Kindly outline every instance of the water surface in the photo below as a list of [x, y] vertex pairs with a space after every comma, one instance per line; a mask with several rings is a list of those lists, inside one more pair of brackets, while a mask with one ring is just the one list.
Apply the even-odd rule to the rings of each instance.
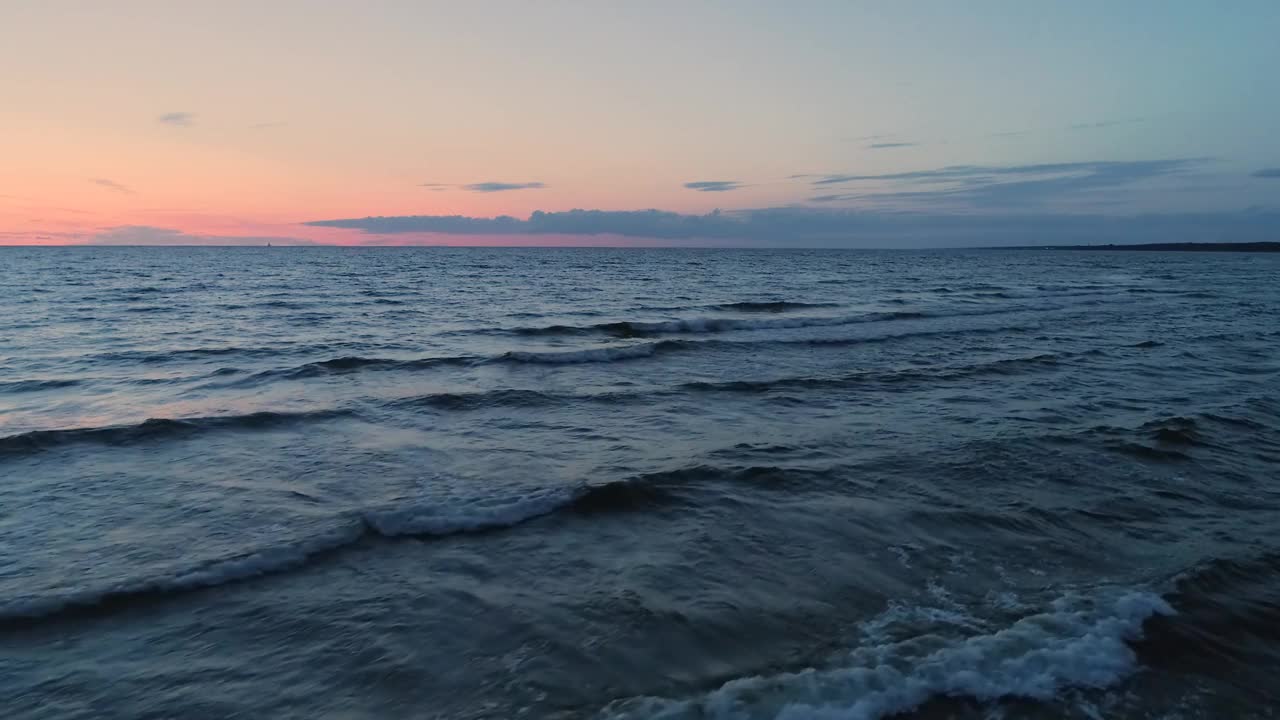
[[1280, 258], [1262, 255], [1027, 251], [874, 252], [678, 250], [37, 248], [0, 250], [0, 704], [9, 718], [691, 718], [1266, 717], [1280, 663], [1280, 385]]

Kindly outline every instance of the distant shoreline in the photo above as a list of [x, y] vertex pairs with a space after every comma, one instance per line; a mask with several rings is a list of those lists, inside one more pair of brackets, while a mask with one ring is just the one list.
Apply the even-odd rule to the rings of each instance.
[[1200, 243], [1190, 242], [1184, 243], [1109, 244], [1100, 245], [1018, 246], [1012, 249], [1067, 250], [1086, 251], [1155, 251], [1204, 252], [1280, 252], [1280, 242], [1222, 243]]

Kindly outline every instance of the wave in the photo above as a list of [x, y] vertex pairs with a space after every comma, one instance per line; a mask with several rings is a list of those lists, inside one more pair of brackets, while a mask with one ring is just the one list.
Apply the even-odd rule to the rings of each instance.
[[778, 313], [791, 311], [829, 307], [838, 307], [837, 303], [784, 301], [742, 301], [709, 306], [714, 309], [737, 312], [766, 313]]
[[[878, 343], [914, 338], [1026, 332], [1037, 328], [1028, 326], [1003, 326], [994, 328], [975, 328], [901, 333], [855, 338], [808, 338], [792, 340], [770, 339], [747, 341], [717, 341], [667, 340], [564, 351], [512, 351], [496, 356], [447, 356], [409, 360], [352, 356], [314, 362], [294, 367], [268, 370], [234, 381], [233, 385], [249, 385], [276, 379], [301, 379], [368, 370], [407, 370], [446, 366], [463, 366], [490, 363], [567, 364], [598, 363], [646, 358], [667, 352], [707, 347], [816, 345], [831, 346]], [[228, 368], [226, 375], [236, 371]]]
[[583, 490], [544, 490], [513, 498], [456, 503], [445, 508], [425, 504], [367, 510], [353, 515], [331, 530], [291, 542], [251, 550], [225, 558], [206, 561], [146, 577], [125, 579], [109, 585], [66, 592], [4, 599], [0, 601], [0, 624], [52, 616], [75, 610], [106, 610], [144, 598], [228, 584], [299, 568], [319, 557], [354, 544], [370, 535], [386, 537], [407, 536], [440, 536], [508, 527], [554, 511], [580, 497], [590, 497], [591, 489]]
[[323, 410], [304, 412], [259, 412], [241, 415], [215, 416], [178, 419], [152, 418], [138, 424], [66, 429], [38, 430], [0, 437], [0, 456], [29, 454], [75, 443], [93, 443], [117, 446], [213, 430], [255, 429], [313, 420], [324, 420], [350, 415], [350, 411], [336, 410]]
[[661, 341], [620, 346], [583, 349], [579, 350], [538, 352], [528, 351], [511, 351], [494, 359], [500, 362], [508, 362], [542, 364], [573, 364], [607, 362], [650, 357], [660, 352], [685, 347], [689, 344], [679, 341]]
[[[1198, 448], [1229, 450], [1238, 445], [1244, 445], [1256, 449], [1267, 446], [1268, 440], [1257, 433], [1276, 429], [1276, 425], [1250, 416], [1257, 398], [1234, 407], [1222, 407], [1188, 416], [1168, 416], [1151, 420], [1135, 427], [1122, 427], [1107, 425], [1097, 425], [1083, 432], [1081, 436], [1097, 439], [1109, 449], [1149, 460], [1160, 461], [1183, 461], [1192, 459], [1191, 452]], [[1225, 432], [1247, 431], [1252, 435], [1247, 443], [1229, 443], [1216, 437]]]
[[344, 356], [320, 361], [311, 362], [292, 367], [271, 369], [258, 372], [229, 384], [236, 386], [252, 385], [276, 379], [291, 380], [346, 374], [366, 370], [408, 370], [444, 366], [463, 366], [483, 362], [485, 358], [474, 356], [447, 356], [413, 359], [401, 359], [355, 356]]
[[676, 503], [679, 489], [716, 481], [772, 486], [807, 480], [814, 472], [791, 471], [775, 467], [748, 467], [726, 468], [699, 466], [685, 469], [644, 474], [611, 482], [536, 489], [506, 496], [473, 498], [403, 499], [334, 516], [335, 526], [315, 535], [159, 572], [149, 576], [124, 579], [104, 586], [48, 594], [0, 598], [0, 626], [75, 611], [106, 611], [136, 600], [227, 584], [292, 570], [367, 538], [440, 537], [507, 529], [538, 518], [562, 512], [588, 516], [644, 510]]
[[292, 380], [351, 373], [366, 370], [415, 370], [448, 366], [467, 366], [494, 363], [571, 364], [617, 361], [651, 356], [661, 351], [673, 349], [683, 344], [677, 341], [658, 342], [563, 351], [513, 351], [489, 357], [471, 355], [445, 356], [415, 359], [399, 359], [353, 356], [342, 357], [308, 363], [299, 366], [262, 371], [236, 381], [234, 385], [250, 385], [275, 379]]
[[[248, 358], [277, 358], [285, 355], [320, 352], [338, 352], [344, 349], [367, 348], [368, 343], [346, 342], [301, 344], [277, 346], [244, 346], [194, 347], [163, 350], [124, 350], [85, 356], [82, 359], [89, 362], [116, 362], [135, 363], [151, 365], [232, 356]], [[383, 345], [384, 348], [403, 349], [403, 345]]]
[[532, 336], [605, 335], [622, 338], [646, 337], [673, 334], [706, 334], [742, 331], [815, 327], [832, 327], [891, 322], [901, 320], [936, 319], [1000, 315], [1025, 312], [1039, 313], [1057, 311], [1087, 305], [1092, 303], [1076, 303], [1072, 305], [1048, 304], [986, 306], [945, 311], [895, 310], [868, 312], [850, 315], [810, 315], [758, 318], [704, 317], [657, 321], [614, 321], [582, 325], [557, 324], [542, 326], [462, 330], [454, 334], [491, 334]]
[[863, 720], [893, 717], [911, 711], [938, 697], [966, 697], [983, 703], [1008, 698], [1050, 701], [1066, 688], [1108, 688], [1136, 671], [1139, 660], [1130, 644], [1141, 639], [1146, 621], [1175, 612], [1159, 595], [1134, 590], [1110, 599], [1062, 598], [1042, 613], [1027, 616], [998, 632], [955, 638], [932, 634], [854, 649], [833, 665], [796, 672], [736, 679], [701, 697], [689, 699], [637, 698], [615, 702], [601, 711], [601, 717], [622, 720], [645, 718], [713, 718], [799, 720], [803, 718], [841, 718]]
[[91, 608], [108, 609], [140, 598], [220, 585], [296, 568], [323, 554], [354, 543], [366, 533], [363, 525], [349, 523], [332, 530], [291, 544], [277, 545], [249, 551], [230, 557], [208, 561], [148, 577], [124, 579], [109, 585], [50, 594], [24, 596], [0, 600], [0, 625], [55, 615], [71, 610]]
[[230, 347], [194, 348], [178, 349], [159, 352], [151, 351], [120, 351], [101, 354], [87, 357], [88, 361], [115, 361], [154, 364], [228, 355], [240, 355], [251, 356], [276, 354], [279, 349], [259, 348]]
[[[405, 360], [353, 356], [314, 362], [294, 367], [266, 370], [232, 381], [227, 385], [248, 386], [279, 379], [284, 380], [302, 379], [369, 370], [411, 370], [447, 366], [464, 366], [499, 363], [528, 364], [577, 364], [625, 361], [651, 357], [669, 352], [713, 348], [782, 346], [838, 346], [882, 343], [914, 338], [963, 336], [1027, 332], [1038, 328], [1034, 326], [1003, 326], [991, 328], [974, 328], [898, 333], [886, 335], [851, 338], [822, 338], [700, 341], [675, 339], [563, 351], [512, 351], [496, 356], [451, 356]], [[241, 371], [231, 368], [225, 368], [214, 374], [236, 374]]]
[[623, 338], [642, 337], [666, 334], [700, 334], [750, 330], [826, 327], [929, 317], [925, 313], [909, 311], [887, 311], [840, 316], [800, 316], [769, 318], [741, 318], [709, 317], [647, 322], [637, 321], [618, 321], [585, 325], [559, 325], [523, 327], [492, 331], [505, 334], [540, 336], [545, 335], [606, 335]]
[[1275, 590], [1275, 578], [1280, 569], [1280, 553], [1265, 553], [1245, 558], [1211, 558], [1175, 577], [1168, 599], [1178, 614], [1154, 619], [1142, 641], [1134, 646], [1141, 660], [1148, 665], [1180, 673], [1217, 677], [1251, 694], [1263, 696], [1270, 705], [1280, 700], [1280, 692], [1275, 688], [1270, 671], [1280, 660], [1280, 599]]
[[[838, 346], [880, 343], [916, 338], [1022, 333], [1038, 329], [1043, 325], [1001, 326], [903, 332], [862, 337], [719, 339], [694, 340], [670, 339], [572, 350], [512, 351], [493, 356], [467, 355], [404, 359], [356, 356], [346, 356], [306, 363], [302, 365], [265, 370], [228, 382], [224, 386], [249, 386], [276, 380], [291, 380], [351, 373], [367, 370], [415, 370], [449, 366], [463, 367], [497, 363], [528, 364], [576, 364], [624, 361], [651, 357], [668, 352], [713, 348], [784, 346]], [[1003, 314], [1010, 311], [982, 311], [952, 314], [955, 316], [979, 316]], [[810, 318], [779, 318], [785, 321], [798, 320], [808, 323]], [[552, 326], [538, 330], [555, 331], [568, 326]], [[224, 369], [215, 373], [240, 373], [234, 369]], [[904, 316], [931, 317], [914, 313], [899, 313]]]
[[1207, 444], [1202, 438], [1199, 426], [1193, 418], [1177, 416], [1149, 422], [1141, 426], [1139, 430], [1147, 434], [1158, 443], [1165, 445], [1186, 446]]
[[[428, 407], [449, 410], [472, 410], [490, 407], [539, 407], [560, 405], [577, 396], [560, 396], [533, 390], [508, 389], [489, 391], [463, 392], [454, 393], [450, 392], [429, 394], [399, 399], [388, 403], [394, 407]], [[590, 400], [592, 396], [579, 396]]]
[[486, 498], [442, 504], [438, 501], [427, 501], [420, 503], [398, 503], [387, 508], [366, 510], [362, 514], [363, 521], [372, 531], [385, 537], [408, 536], [441, 536], [509, 527], [533, 518], [548, 514], [572, 502], [589, 490], [581, 488], [568, 487], [535, 490], [525, 495], [511, 498]]
[[1012, 375], [1029, 368], [1055, 367], [1072, 358], [1101, 354], [1100, 349], [1078, 353], [1048, 353], [1031, 356], [1002, 359], [978, 364], [927, 369], [915, 369], [861, 372], [827, 377], [789, 377], [766, 380], [702, 381], [684, 383], [680, 387], [689, 391], [759, 393], [784, 389], [807, 388], [838, 388], [869, 384], [891, 385], [960, 379], [986, 375]]
[[0, 382], [0, 393], [13, 393], [36, 392], [46, 390], [65, 388], [80, 385], [81, 381], [73, 379], [47, 379], [45, 380], [24, 380]]

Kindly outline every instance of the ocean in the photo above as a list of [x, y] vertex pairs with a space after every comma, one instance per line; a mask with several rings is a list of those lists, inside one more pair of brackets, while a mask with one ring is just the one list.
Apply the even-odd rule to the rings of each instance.
[[419, 718], [747, 719], [1272, 717], [1280, 700], [1280, 257], [1274, 255], [980, 250], [918, 252], [653, 249], [135, 248], [0, 248], [0, 712], [6, 719]]

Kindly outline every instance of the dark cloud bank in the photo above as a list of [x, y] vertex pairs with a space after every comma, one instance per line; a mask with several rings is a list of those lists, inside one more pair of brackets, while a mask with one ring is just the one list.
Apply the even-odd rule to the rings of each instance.
[[562, 212], [534, 212], [527, 220], [506, 216], [491, 218], [422, 215], [321, 220], [304, 223], [311, 226], [355, 229], [370, 235], [373, 242], [408, 233], [501, 236], [613, 236], [662, 240], [683, 244], [802, 247], [927, 247], [1213, 241], [1249, 242], [1280, 239], [1280, 212], [1262, 211], [1115, 216], [1082, 214], [927, 214], [916, 212], [878, 212], [785, 207], [691, 215], [655, 210], [627, 211], [577, 210]]
[[[692, 215], [656, 210], [535, 212], [526, 219], [427, 215], [315, 220], [305, 225], [351, 229], [368, 234], [370, 243], [431, 240], [404, 238], [405, 234], [512, 236], [607, 236], [635, 239], [637, 245], [661, 240], [669, 244], [816, 247], [922, 247], [1180, 242], [1248, 242], [1280, 240], [1280, 211], [1274, 208], [1235, 212], [1136, 214], [1098, 213], [1096, 207], [1114, 207], [1125, 202], [1122, 193], [1174, 175], [1189, 175], [1211, 162], [1201, 157], [1144, 161], [1100, 161], [1007, 166], [959, 166], [886, 174], [793, 175], [821, 194], [808, 199], [812, 204]], [[740, 187], [737, 181], [696, 181], [684, 186], [701, 192], [722, 192]], [[855, 202], [861, 209], [840, 208], [832, 204]], [[1064, 211], [1074, 201], [1085, 201], [1072, 212]]]

